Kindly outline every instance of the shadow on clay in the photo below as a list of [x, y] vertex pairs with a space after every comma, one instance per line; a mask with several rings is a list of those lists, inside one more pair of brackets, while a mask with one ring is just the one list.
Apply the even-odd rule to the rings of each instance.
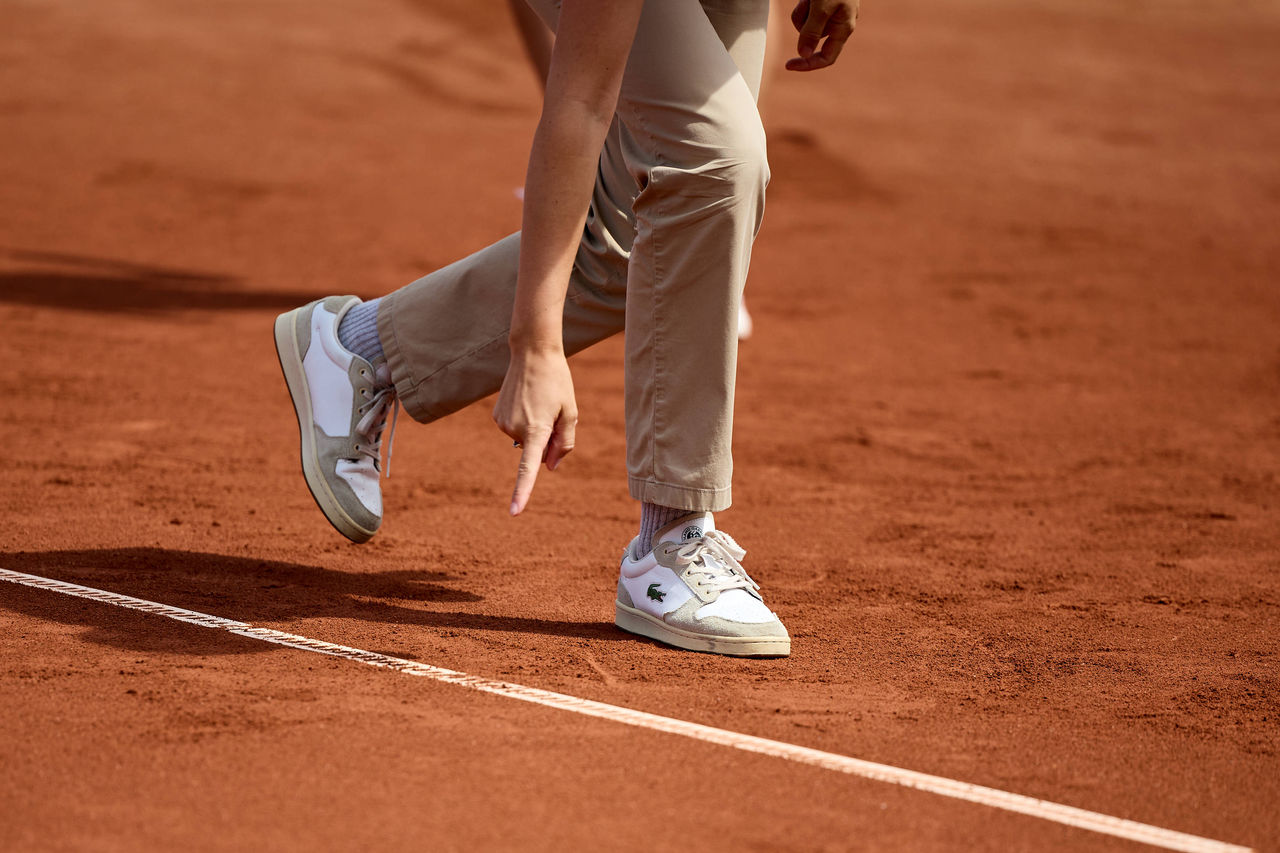
[[182, 310], [287, 310], [307, 301], [307, 294], [285, 291], [253, 291], [243, 289], [241, 281], [235, 277], [133, 263], [112, 259], [62, 253], [9, 249], [0, 249], [0, 260], [18, 268], [0, 270], [0, 303], [108, 313], [139, 313]]
[[[124, 548], [0, 553], [0, 567], [92, 587], [220, 617], [306, 634], [306, 630], [288, 625], [300, 619], [345, 619], [434, 630], [526, 633], [596, 640], [624, 639], [611, 623], [575, 622], [424, 609], [414, 603], [474, 603], [483, 598], [451, 584], [455, 577], [444, 571], [406, 570], [355, 574], [310, 565], [160, 548]], [[128, 650], [194, 654], [229, 654], [272, 650], [271, 646], [204, 628], [180, 625], [171, 620], [51, 592], [0, 582], [0, 609], [86, 628], [85, 640]], [[317, 638], [341, 643], [340, 635]]]
[[792, 128], [780, 128], [769, 132], [769, 159], [775, 180], [770, 187], [771, 195], [796, 196], [808, 200], [839, 201], [844, 204], [862, 204], [893, 205], [896, 201], [894, 194], [878, 184], [861, 168], [844, 154], [825, 147], [819, 138], [807, 130]]

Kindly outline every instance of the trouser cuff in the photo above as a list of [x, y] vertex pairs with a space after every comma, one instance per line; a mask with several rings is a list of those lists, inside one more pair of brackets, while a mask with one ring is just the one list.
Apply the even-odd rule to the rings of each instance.
[[731, 504], [731, 487], [705, 489], [662, 483], [651, 480], [634, 477], [629, 477], [629, 487], [631, 496], [636, 500], [689, 511], [716, 512], [728, 509]]

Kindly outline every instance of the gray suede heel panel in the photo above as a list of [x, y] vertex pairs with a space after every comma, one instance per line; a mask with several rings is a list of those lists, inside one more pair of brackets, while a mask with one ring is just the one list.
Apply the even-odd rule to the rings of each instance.
[[299, 357], [305, 358], [310, 345], [311, 331], [311, 311], [301, 311], [294, 316], [294, 333], [297, 344]]
[[619, 580], [617, 590], [617, 601], [628, 607], [634, 608], [634, 603], [624, 586], [620, 578]]

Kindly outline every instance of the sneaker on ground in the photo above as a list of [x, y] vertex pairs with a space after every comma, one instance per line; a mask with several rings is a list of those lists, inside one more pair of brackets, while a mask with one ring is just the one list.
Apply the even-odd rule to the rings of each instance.
[[380, 484], [382, 435], [389, 410], [397, 403], [386, 362], [375, 365], [341, 346], [336, 332], [342, 317], [361, 300], [351, 295], [322, 299], [281, 315], [275, 321], [274, 333], [277, 352], [297, 416], [301, 438], [301, 459], [305, 481], [315, 501], [332, 525], [353, 542], [366, 542], [379, 529], [383, 513]]
[[634, 539], [623, 556], [615, 606], [616, 624], [622, 629], [684, 649], [738, 656], [779, 657], [790, 654], [790, 638], [779, 618], [763, 603], [758, 585], [739, 564], [745, 553], [729, 535], [716, 529], [710, 513], [693, 513], [655, 533], [652, 550], [637, 558], [641, 545]]

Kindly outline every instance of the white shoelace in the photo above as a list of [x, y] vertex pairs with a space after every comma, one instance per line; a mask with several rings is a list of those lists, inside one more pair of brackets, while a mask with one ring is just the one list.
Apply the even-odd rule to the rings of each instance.
[[754, 594], [759, 590], [759, 585], [748, 575], [739, 562], [745, 555], [745, 551], [728, 534], [718, 530], [712, 530], [700, 538], [681, 543], [673, 542], [661, 543], [658, 547], [658, 555], [666, 559], [660, 561], [669, 568], [687, 571], [698, 586], [714, 591], [723, 591], [733, 589], [744, 589]]
[[355, 433], [363, 442], [356, 445], [357, 452], [371, 458], [377, 463], [381, 463], [382, 434], [385, 429], [388, 409], [392, 409], [392, 425], [388, 441], [385, 468], [385, 476], [389, 478], [391, 458], [400, 408], [394, 385], [384, 385], [371, 397], [364, 415], [355, 427]]

